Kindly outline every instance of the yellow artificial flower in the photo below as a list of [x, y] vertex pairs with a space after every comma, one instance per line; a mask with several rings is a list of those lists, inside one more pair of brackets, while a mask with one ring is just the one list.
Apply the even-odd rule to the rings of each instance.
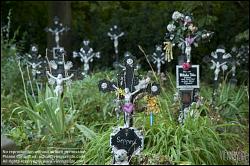
[[118, 88], [116, 92], [117, 95], [121, 96], [125, 96], [125, 91], [123, 89], [119, 88]]
[[165, 49], [165, 60], [169, 62], [173, 59], [172, 46], [173, 46], [171, 42], [164, 42], [164, 46], [165, 45], [163, 49], [164, 51]]
[[159, 106], [158, 108], [156, 97], [147, 97], [147, 107], [146, 114], [149, 114], [151, 112], [155, 113], [159, 113], [160, 111]]

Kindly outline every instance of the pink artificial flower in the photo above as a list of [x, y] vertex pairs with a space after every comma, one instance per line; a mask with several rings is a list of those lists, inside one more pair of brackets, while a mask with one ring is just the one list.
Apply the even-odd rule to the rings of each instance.
[[182, 66], [184, 68], [182, 69], [186, 71], [189, 70], [191, 66], [190, 63], [183, 63]]

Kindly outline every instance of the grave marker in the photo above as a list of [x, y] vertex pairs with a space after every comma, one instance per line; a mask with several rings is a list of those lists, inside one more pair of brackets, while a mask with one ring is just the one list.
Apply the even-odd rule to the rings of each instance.
[[53, 36], [54, 35], [55, 36], [55, 40], [56, 46], [57, 47], [53, 48], [53, 55], [57, 54], [55, 52], [56, 49], [60, 48], [59, 43], [60, 39], [60, 35], [64, 34], [63, 33], [63, 32], [67, 32], [70, 28], [69, 29], [66, 25], [65, 28], [62, 23], [59, 22], [59, 19], [56, 15], [53, 20], [54, 21], [54, 25], [51, 27], [49, 27], [45, 28], [46, 33], [47, 32], [51, 32]]
[[[33, 87], [33, 83], [36, 86], [38, 91], [42, 89], [43, 85], [43, 81], [42, 77], [45, 75], [43, 75], [44, 71], [44, 67], [43, 69], [42, 67], [45, 62], [41, 56], [42, 55], [38, 54], [38, 48], [36, 44], [32, 44], [30, 50], [30, 52], [25, 54], [25, 57], [18, 57], [24, 59], [24, 63], [25, 63], [27, 67], [28, 79], [27, 83], [28, 87], [30, 87], [32, 94], [33, 98], [37, 93]], [[28, 69], [31, 69], [31, 73], [30, 75], [30, 70]]]
[[213, 36], [213, 32], [210, 32], [206, 30], [200, 30], [194, 25], [192, 15], [186, 15], [180, 12], [176, 11], [172, 14], [172, 22], [171, 20], [167, 27], [167, 32], [165, 37], [166, 41], [164, 43], [165, 47], [164, 48], [165, 52], [166, 60], [171, 61], [173, 58], [172, 47], [177, 46], [181, 49], [181, 54], [178, 58], [178, 64], [176, 67], [176, 84], [179, 91], [175, 95], [175, 99], [179, 99], [176, 96], [180, 96], [182, 104], [180, 111], [179, 120], [181, 124], [184, 121], [187, 113], [192, 102], [197, 102], [193, 100], [195, 95], [197, 96], [199, 85], [199, 65], [191, 65], [191, 56], [192, 46], [198, 47], [198, 42], [208, 40]]
[[73, 57], [75, 58], [80, 57], [81, 62], [84, 63], [84, 66], [83, 70], [82, 75], [85, 76], [88, 74], [89, 70], [90, 66], [89, 68], [89, 63], [92, 62], [94, 57], [99, 58], [100, 58], [100, 52], [93, 52], [93, 50], [89, 45], [89, 40], [84, 40], [83, 42], [83, 46], [80, 50], [79, 52], [74, 51], [73, 53]]
[[115, 25], [109, 29], [111, 30], [106, 34], [111, 38], [109, 39], [113, 40], [114, 48], [115, 52], [116, 60], [114, 64], [114, 66], [119, 63], [118, 47], [119, 41], [118, 43], [118, 39], [124, 35], [124, 32], [121, 32], [120, 28], [116, 25]]
[[124, 126], [122, 127], [115, 128], [110, 138], [110, 146], [112, 147], [113, 157], [113, 164], [118, 164], [122, 165], [124, 164], [128, 164], [131, 157], [135, 154], [139, 154], [143, 147], [143, 137], [142, 132], [132, 127], [133, 125], [133, 120], [132, 115], [135, 110], [134, 103], [135, 105], [136, 98], [139, 94], [143, 93], [147, 93], [151, 96], [159, 95], [160, 89], [159, 85], [155, 83], [150, 83], [150, 78], [148, 77], [143, 79], [139, 79], [139, 77], [135, 74], [136, 60], [131, 54], [127, 54], [124, 60], [124, 66], [122, 70], [118, 75], [117, 82], [112, 82], [105, 79], [99, 81], [99, 90], [105, 93], [106, 92], [116, 91], [118, 95], [117, 96], [116, 111], [124, 112]]
[[116, 128], [111, 135], [110, 144], [110, 146], [114, 149], [124, 149], [127, 151], [127, 155], [130, 156], [131, 156], [134, 154], [139, 154], [139, 153], [143, 148], [143, 143], [144, 139], [142, 133], [138, 130], [135, 128], [129, 127], [131, 128]]
[[151, 60], [155, 65], [156, 63], [157, 70], [157, 74], [160, 75], [161, 69], [161, 64], [165, 64], [165, 55], [162, 50], [162, 46], [160, 45], [156, 45], [156, 47], [155, 51], [151, 56]]

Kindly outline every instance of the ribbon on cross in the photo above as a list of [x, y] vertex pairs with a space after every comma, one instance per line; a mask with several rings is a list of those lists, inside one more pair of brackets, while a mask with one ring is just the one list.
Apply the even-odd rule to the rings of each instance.
[[172, 43], [168, 41], [169, 42], [164, 42], [164, 46], [165, 45], [163, 49], [164, 51], [165, 49], [165, 60], [169, 62], [173, 59], [173, 55], [172, 48], [173, 47]]

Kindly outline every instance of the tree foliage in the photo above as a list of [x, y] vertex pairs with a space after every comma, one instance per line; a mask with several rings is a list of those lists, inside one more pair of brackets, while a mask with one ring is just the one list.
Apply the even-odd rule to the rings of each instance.
[[[119, 53], [121, 57], [125, 51], [129, 51], [135, 56], [141, 60], [143, 68], [150, 69], [143, 54], [139, 50], [138, 45], [142, 46], [147, 54], [152, 54], [156, 44], [162, 44], [166, 31], [166, 27], [171, 18], [172, 13], [177, 10], [181, 12], [193, 14], [194, 20], [200, 29], [205, 29], [216, 32], [214, 36], [209, 43], [200, 44], [198, 48], [193, 49], [193, 63], [201, 63], [203, 57], [215, 50], [219, 44], [224, 44], [229, 51], [235, 43], [235, 36], [249, 29], [249, 1], [232, 1], [228, 2], [222, 1], [218, 1], [214, 2], [210, 1], [147, 1], [143, 2], [139, 1], [76, 1], [71, 2], [72, 18], [71, 30], [72, 34], [72, 42], [70, 51], [75, 50], [79, 50], [82, 44], [83, 39], [89, 38], [95, 51], [101, 51], [102, 59], [94, 65], [98, 68], [111, 66], [114, 59], [114, 53], [113, 44], [107, 35], [108, 30], [113, 24], [117, 24], [125, 34], [119, 41]], [[48, 23], [48, 2], [3, 1], [1, 3], [2, 18], [0, 22], [4, 22], [9, 9], [13, 9], [13, 26], [11, 30], [15, 30], [20, 25], [20, 32], [28, 32], [26, 48], [28, 51], [30, 42], [38, 43], [42, 54], [45, 54], [45, 49], [47, 45], [46, 40], [46, 33], [44, 30]], [[176, 62], [169, 64], [169, 68], [174, 69]], [[174, 49], [174, 56], [180, 55], [178, 50]]]

